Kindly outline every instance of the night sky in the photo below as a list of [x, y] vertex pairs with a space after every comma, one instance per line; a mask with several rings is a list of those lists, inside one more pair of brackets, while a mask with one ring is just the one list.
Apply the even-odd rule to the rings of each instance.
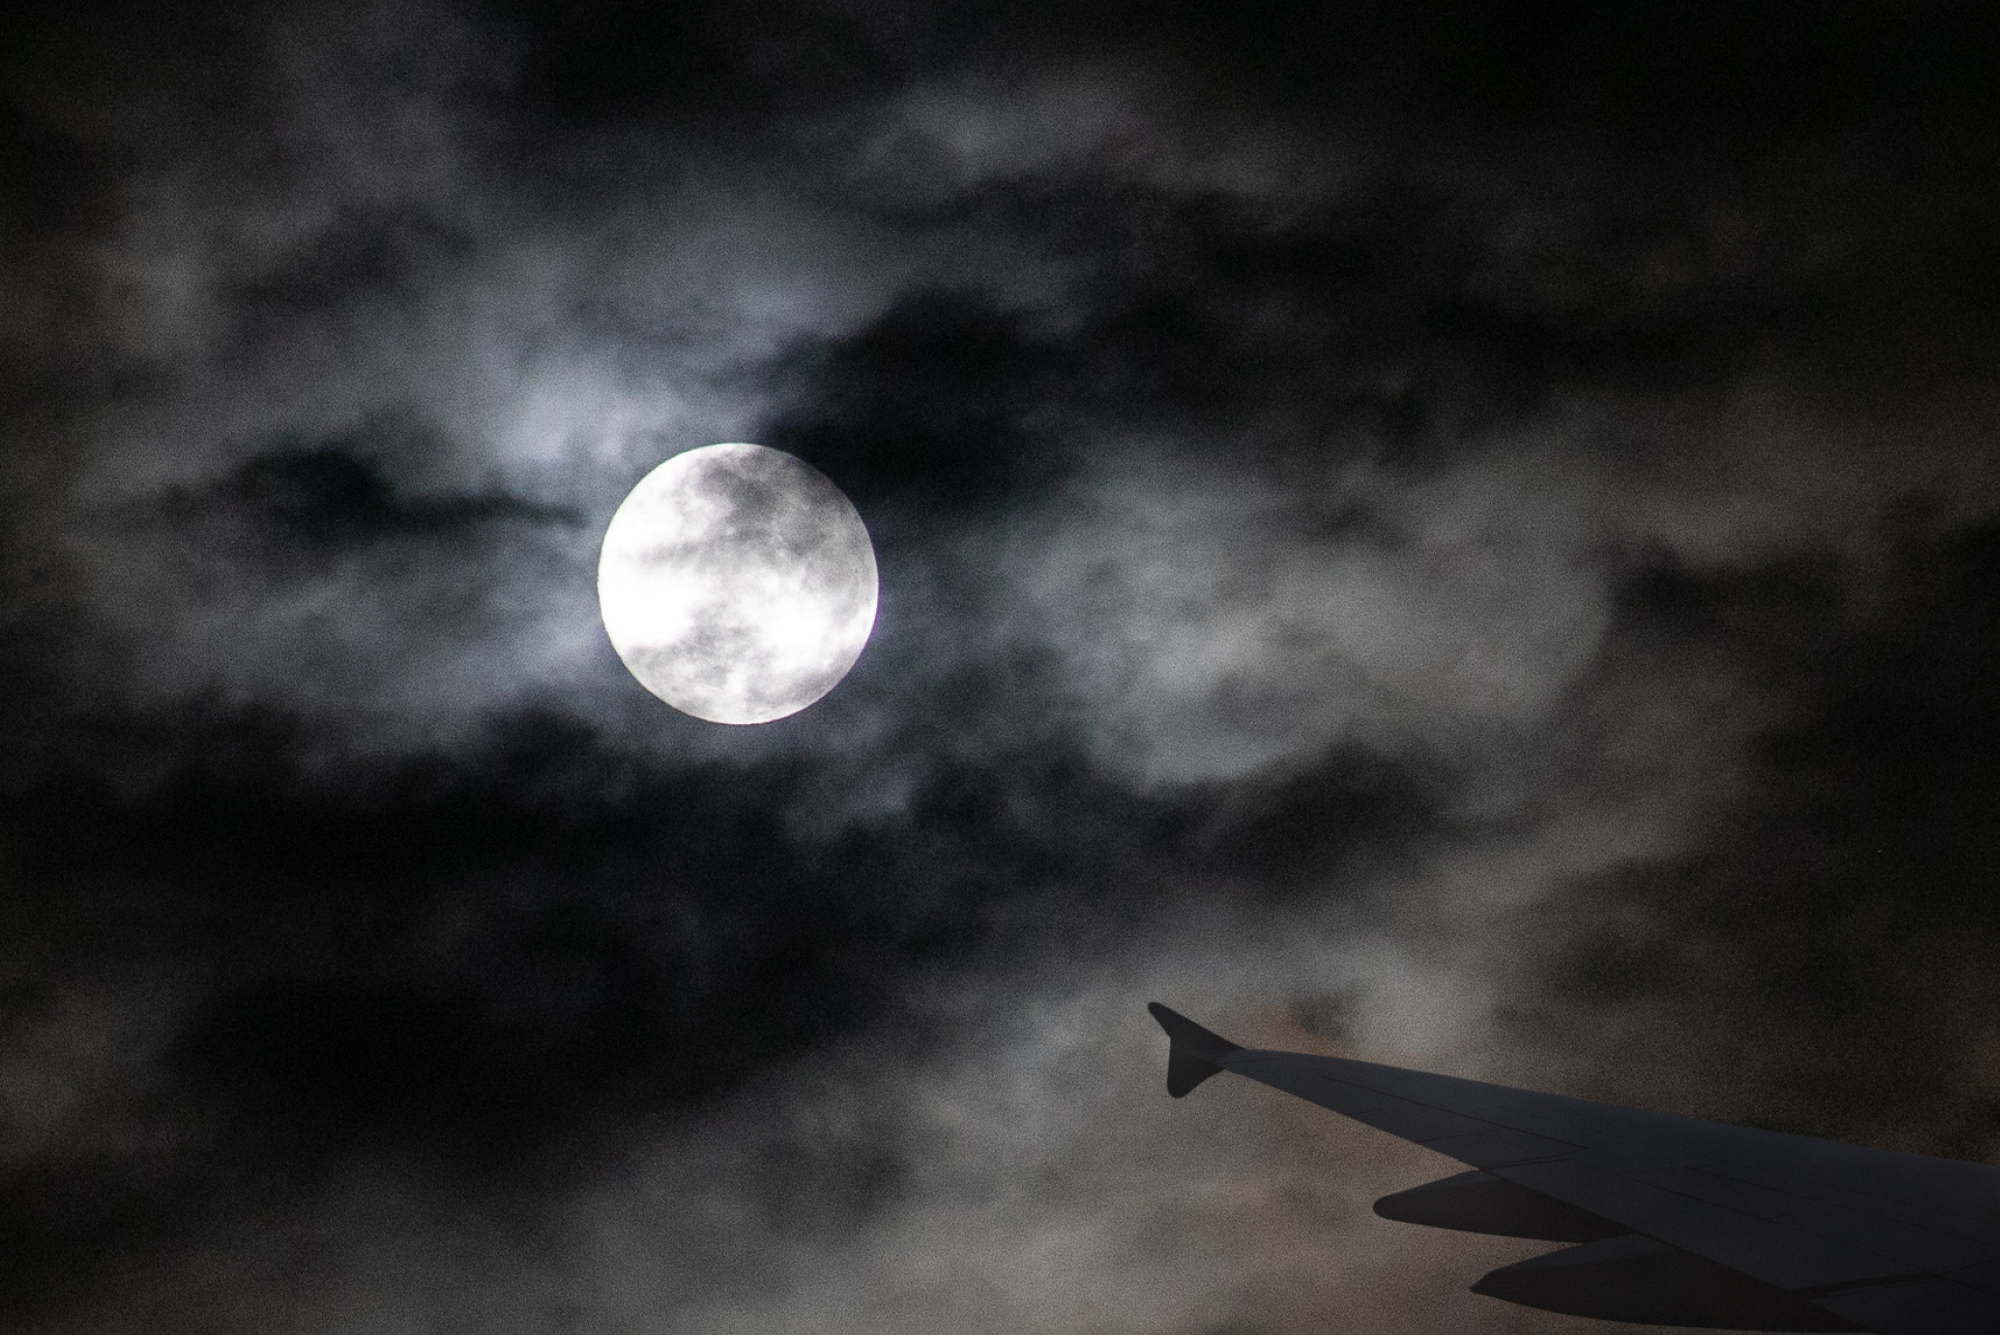
[[[1381, 1222], [1367, 1203], [1459, 1166], [1244, 1081], [1168, 1100], [1155, 998], [1246, 1044], [1350, 1055], [1705, 1117], [1976, 1160], [2000, 1149], [2000, 9], [1934, 0], [1366, 0], [1313, 4], [865, 1], [143, 4], [44, 4], [0, 31], [0, 1327], [27, 1335], [1485, 1335], [1622, 1330], [1466, 1294], [1481, 1272], [1549, 1248]], [[810, 711], [759, 728], [706, 725], [655, 701], [623, 669], [598, 623], [594, 563], [611, 510], [663, 458], [730, 439], [791, 450], [840, 484], [875, 536], [883, 590], [876, 635], [849, 678]]]

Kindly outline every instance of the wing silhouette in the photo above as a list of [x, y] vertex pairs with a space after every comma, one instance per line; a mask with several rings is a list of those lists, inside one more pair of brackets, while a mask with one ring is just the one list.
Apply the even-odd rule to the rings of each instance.
[[1155, 1002], [1148, 1007], [1170, 1037], [1168, 1091], [1178, 1098], [1224, 1070], [1247, 1077], [1458, 1160], [1470, 1170], [1378, 1200], [1375, 1212], [1389, 1219], [1468, 1231], [1572, 1243], [1568, 1248], [1493, 1271], [1471, 1286], [1475, 1292], [1536, 1308], [1607, 1320], [1722, 1329], [1784, 1331], [1872, 1331], [1882, 1335], [1993, 1335], [2000, 1330], [2000, 1168], [1725, 1125], [1354, 1060], [1241, 1048]]

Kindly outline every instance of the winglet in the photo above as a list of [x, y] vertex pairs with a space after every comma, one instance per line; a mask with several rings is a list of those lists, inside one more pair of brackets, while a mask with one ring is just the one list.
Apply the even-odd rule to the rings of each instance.
[[1221, 1060], [1242, 1049], [1163, 1005], [1153, 1001], [1147, 1008], [1171, 1040], [1166, 1084], [1170, 1095], [1177, 1098], [1185, 1096], [1206, 1079], [1222, 1070]]

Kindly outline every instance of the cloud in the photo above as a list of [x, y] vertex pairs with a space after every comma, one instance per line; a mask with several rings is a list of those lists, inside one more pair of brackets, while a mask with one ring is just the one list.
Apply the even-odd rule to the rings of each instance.
[[[1461, 1289], [1520, 1249], [1381, 1225], [1365, 1202], [1444, 1170], [1415, 1152], [1222, 1083], [1166, 1101], [1144, 999], [1181, 1004], [1231, 1034], [1920, 1148], [1987, 1154], [1992, 1130], [1989, 860], [1992, 467], [1989, 101], [1966, 61], [1983, 18], [1886, 11], [1602, 14], [1472, 3], [1425, 11], [1011, 8], [1005, 16], [904, 7], [359, 6], [49, 20], [10, 62], [0, 145], [5, 510], [0, 585], [1, 1000], [0, 1225], [21, 1260], [0, 1301], [27, 1328], [590, 1331], [1080, 1328], [1140, 1332], [1543, 1328]], [[658, 708], [618, 667], [590, 602], [597, 535], [632, 481], [680, 448], [745, 437], [797, 450], [851, 491], [879, 543], [885, 594], [876, 641], [822, 705], [764, 730], [712, 730]]]
[[1142, 773], [1170, 781], [1234, 776], [1348, 740], [1393, 747], [1404, 740], [1447, 749], [1483, 729], [1518, 730], [1543, 719], [1594, 655], [1603, 632], [1604, 592], [1584, 535], [1560, 533], [1589, 521], [1560, 510], [1575, 499], [1529, 489], [1506, 462], [1435, 485], [1404, 486], [1360, 466], [1304, 494], [1201, 466], [1163, 467], [1157, 451], [1136, 475], [1100, 479], [1055, 533], [1036, 533], [1019, 548], [1032, 621], [1059, 628], [1106, 742]]

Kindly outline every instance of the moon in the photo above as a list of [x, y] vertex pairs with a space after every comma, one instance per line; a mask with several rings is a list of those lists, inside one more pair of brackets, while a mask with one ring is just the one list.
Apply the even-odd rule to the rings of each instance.
[[626, 667], [647, 690], [676, 709], [705, 721], [736, 725], [759, 724], [790, 716], [819, 701], [841, 681], [857, 661], [873, 629], [878, 605], [878, 569], [868, 531], [850, 500], [824, 475], [793, 455], [751, 443], [720, 443], [677, 454], [648, 473], [619, 504], [603, 539], [598, 570], [600, 613], [610, 641]]

